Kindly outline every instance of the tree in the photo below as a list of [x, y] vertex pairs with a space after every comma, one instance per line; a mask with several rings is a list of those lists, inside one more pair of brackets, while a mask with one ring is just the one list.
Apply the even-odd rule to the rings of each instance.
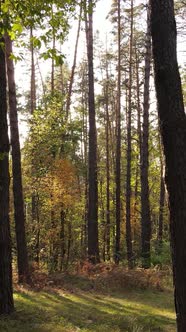
[[13, 185], [14, 201], [15, 226], [16, 230], [17, 252], [18, 268], [18, 272], [19, 282], [29, 281], [29, 272], [27, 250], [25, 227], [24, 202], [23, 195], [22, 180], [21, 159], [21, 155], [19, 137], [18, 119], [17, 112], [17, 105], [16, 92], [13, 60], [11, 59], [12, 51], [12, 41], [7, 33], [5, 39], [6, 51], [7, 73], [8, 80], [9, 100], [10, 133], [11, 133], [12, 160]]
[[106, 52], [106, 86], [104, 91], [105, 95], [105, 113], [106, 119], [105, 128], [106, 136], [105, 134], [106, 154], [106, 247], [107, 259], [110, 260], [110, 211], [110, 165], [110, 160], [109, 156], [110, 150], [110, 144], [109, 125], [109, 120], [110, 122], [109, 115], [109, 82], [108, 63], [108, 52]]
[[115, 258], [115, 263], [119, 264], [120, 258], [120, 233], [121, 211], [121, 158], [121, 28], [120, 24], [121, 20], [120, 21], [121, 16], [120, 5], [120, 0], [118, 0], [117, 3], [117, 21], [118, 19], [117, 28], [117, 33], [118, 51], [117, 49], [118, 55], [118, 66], [117, 70], [118, 74], [117, 81], [117, 93], [116, 114], [116, 237]]
[[160, 127], [164, 149], [166, 168], [166, 183], [169, 196], [170, 220], [171, 241], [172, 253], [173, 273], [175, 304], [177, 319], [177, 330], [180, 332], [186, 331], [186, 253], [185, 249], [186, 237], [186, 150], [186, 116], [184, 110], [183, 98], [180, 78], [177, 60], [176, 45], [176, 28], [174, 10], [174, 0], [159, 0], [151, 1], [151, 28], [154, 61], [155, 77], [155, 82], [158, 105], [158, 111], [160, 122]]
[[90, 261], [94, 264], [99, 262], [99, 256], [98, 233], [98, 195], [97, 172], [97, 140], [96, 127], [95, 110], [94, 87], [94, 82], [93, 59], [93, 4], [92, 0], [88, 0], [88, 22], [86, 19], [86, 30], [87, 46], [88, 68], [88, 76], [89, 92], [88, 96], [89, 114], [89, 154], [88, 165], [89, 169], [88, 178], [89, 184], [88, 193], [89, 197], [88, 204], [88, 257]]
[[151, 53], [151, 47], [150, 24], [150, 9], [148, 6], [147, 13], [147, 22], [146, 45], [145, 64], [144, 85], [143, 108], [143, 131], [141, 151], [141, 240], [142, 244], [141, 249], [142, 253], [142, 268], [150, 268], [150, 250], [151, 228], [150, 203], [149, 198], [149, 181], [148, 177], [149, 173], [149, 87], [150, 75]]
[[131, 157], [132, 159], [131, 153], [131, 149], [132, 143], [131, 134], [132, 124], [131, 126], [132, 118], [132, 70], [133, 48], [133, 0], [131, 0], [131, 7], [130, 28], [130, 44], [129, 46], [130, 50], [129, 61], [129, 87], [128, 100], [127, 121], [127, 164], [126, 185], [126, 233], [127, 253], [128, 267], [131, 268], [133, 267], [133, 253], [132, 244], [131, 223]]
[[159, 208], [158, 227], [157, 239], [158, 243], [157, 242], [158, 249], [158, 253], [160, 254], [162, 250], [163, 234], [163, 221], [164, 217], [165, 199], [165, 190], [164, 171], [164, 163], [162, 149], [161, 141], [159, 138], [160, 161], [160, 187], [159, 204]]
[[8, 137], [7, 114], [7, 106], [6, 83], [6, 72], [5, 53], [2, 45], [4, 45], [4, 38], [1, 37], [0, 41], [1, 45], [0, 50], [0, 314], [7, 314], [11, 313], [14, 309], [13, 297], [12, 282], [11, 250], [11, 241], [9, 219], [9, 160], [8, 162], [9, 154], [9, 141]]

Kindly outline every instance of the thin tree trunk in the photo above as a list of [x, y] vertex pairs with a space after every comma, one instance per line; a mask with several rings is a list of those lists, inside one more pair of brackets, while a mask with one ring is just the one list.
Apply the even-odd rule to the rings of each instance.
[[137, 228], [138, 212], [137, 206], [138, 204], [138, 195], [139, 187], [138, 189], [139, 185], [139, 171], [138, 165], [136, 166], [135, 183], [134, 198], [133, 213], [133, 237], [134, 245], [137, 239]]
[[37, 193], [36, 212], [37, 221], [36, 230], [36, 238], [35, 251], [36, 253], [35, 258], [35, 262], [36, 262], [39, 268], [40, 256], [40, 224], [39, 207], [39, 196]]
[[140, 90], [139, 73], [139, 60], [137, 54], [137, 49], [136, 51], [136, 77], [137, 95], [137, 127], [138, 137], [139, 155], [139, 160], [141, 163], [142, 147], [142, 138], [141, 121], [141, 113], [140, 96]]
[[89, 161], [88, 159], [89, 167], [89, 171], [88, 178], [89, 184], [88, 193], [89, 197], [88, 210], [88, 258], [94, 265], [100, 261], [99, 256], [98, 233], [98, 195], [97, 172], [97, 142], [96, 125], [95, 110], [94, 87], [94, 82], [93, 59], [93, 5], [92, 0], [88, 0], [88, 14], [89, 22], [86, 21], [87, 50], [88, 60], [88, 75], [89, 93], [88, 97], [89, 103]]
[[8, 79], [9, 101], [10, 132], [11, 136], [12, 156], [12, 163], [13, 183], [14, 205], [14, 213], [16, 234], [17, 248], [18, 275], [19, 282], [29, 281], [29, 270], [27, 250], [26, 237], [25, 226], [24, 203], [22, 183], [21, 159], [21, 155], [19, 137], [18, 119], [17, 112], [17, 105], [16, 92], [13, 61], [10, 57], [12, 53], [12, 42], [7, 33], [5, 39], [6, 51], [7, 73]]
[[161, 254], [162, 249], [163, 235], [163, 225], [165, 201], [165, 190], [164, 171], [164, 161], [162, 147], [161, 141], [161, 137], [159, 137], [159, 142], [160, 160], [160, 187], [159, 206], [159, 216], [158, 221], [157, 240], [157, 250], [158, 254]]
[[[52, 56], [51, 74], [51, 93], [54, 94], [55, 83], [54, 82], [55, 68], [54, 59]], [[55, 50], [55, 35], [53, 35], [53, 50]]]
[[159, 208], [158, 229], [158, 251], [161, 253], [163, 237], [163, 217], [165, 202], [165, 186], [163, 174], [163, 167], [161, 164], [161, 173], [160, 190]]
[[54, 181], [52, 176], [51, 183], [51, 191], [50, 195], [51, 203], [51, 212], [50, 210], [51, 226], [52, 233], [51, 242], [51, 255], [50, 259], [51, 263], [51, 272], [55, 271], [57, 270], [58, 262], [58, 243], [57, 236], [58, 238], [57, 229], [56, 220], [56, 216], [54, 208]]
[[118, 0], [117, 3], [117, 9], [118, 29], [117, 33], [118, 39], [118, 67], [117, 72], [118, 70], [117, 83], [117, 95], [116, 116], [116, 237], [115, 258], [115, 264], [119, 264], [121, 252], [120, 254], [120, 233], [121, 211], [121, 25], [121, 21], [120, 4], [120, 0]]
[[132, 70], [133, 48], [133, 0], [131, 0], [131, 16], [130, 37], [130, 48], [129, 69], [129, 89], [128, 102], [127, 123], [127, 165], [126, 186], [126, 234], [127, 254], [128, 266], [129, 268], [133, 268], [133, 253], [132, 244], [131, 223], [131, 146], [132, 142], [131, 141], [131, 129], [132, 107]]
[[4, 44], [4, 38], [0, 39], [1, 44], [0, 51], [0, 314], [7, 314], [11, 313], [14, 309], [13, 294], [12, 284], [11, 247], [11, 240], [9, 218], [9, 154], [8, 126], [7, 123], [7, 106], [6, 83], [6, 74], [5, 53], [3, 49], [2, 44]]
[[[54, 84], [55, 69], [54, 56], [52, 56], [51, 65], [51, 91], [52, 95], [54, 94], [55, 82]], [[54, 27], [52, 27], [52, 48], [55, 53], [56, 45], [56, 38], [55, 34]], [[53, 4], [51, 5], [52, 7], [52, 19], [53, 17]]]
[[[141, 111], [140, 94], [140, 90], [139, 71], [139, 60], [137, 50], [137, 48], [135, 44], [135, 48], [136, 68], [136, 85], [137, 89], [136, 93], [137, 101], [137, 129], [138, 149], [139, 153], [137, 157], [138, 158], [137, 163], [138, 163], [136, 173], [136, 178], [135, 197], [135, 207], [134, 205], [135, 220], [141, 217], [137, 208], [137, 201], [138, 193], [140, 190], [140, 180], [141, 172], [140, 172], [142, 153], [142, 138], [141, 119]], [[135, 222], [134, 229], [134, 243], [138, 236], [137, 228], [137, 224]], [[139, 176], [139, 180], [138, 178]]]
[[[31, 70], [30, 89], [30, 113], [32, 116], [36, 108], [36, 89], [35, 70], [35, 61], [34, 56], [33, 37], [33, 29], [34, 28], [30, 27], [30, 43], [31, 61]], [[34, 189], [33, 189], [31, 197], [31, 206], [32, 224], [34, 230], [34, 224], [36, 223], [37, 217], [36, 198], [36, 194]], [[31, 168], [31, 174], [33, 177], [34, 170], [34, 166], [32, 161]], [[33, 133], [31, 130], [31, 136], [33, 140]]]
[[85, 173], [85, 191], [84, 195], [85, 199], [84, 214], [84, 244], [85, 254], [87, 254], [88, 236], [88, 169], [87, 171], [88, 165], [88, 160], [87, 162], [88, 156], [88, 136], [87, 129], [88, 125], [87, 110], [87, 106], [86, 104], [85, 110], [86, 114], [85, 115], [85, 120], [84, 124], [85, 126], [84, 131], [85, 135], [84, 140], [84, 150], [85, 168], [86, 166]]
[[177, 321], [177, 332], [186, 332], [186, 252], [185, 248], [186, 240], [186, 116], [184, 110], [183, 97], [177, 60], [176, 39], [177, 32], [176, 29], [173, 0], [159, 0], [151, 1], [151, 27], [155, 75], [155, 82], [158, 104], [158, 111], [160, 122], [160, 127], [164, 149], [166, 169], [166, 183], [169, 196], [170, 220], [171, 240], [173, 269], [173, 273], [176, 315]]
[[66, 268], [67, 268], [69, 264], [70, 258], [70, 254], [72, 242], [72, 226], [70, 221], [68, 221], [68, 234], [67, 249], [67, 253]]
[[46, 91], [45, 85], [44, 81], [40, 66], [39, 61], [39, 51], [36, 56], [36, 62], [38, 70], [40, 77], [42, 88], [42, 93], [41, 93], [44, 97], [46, 93]]
[[142, 268], [149, 268], [151, 263], [150, 249], [151, 231], [151, 218], [150, 213], [149, 190], [148, 172], [149, 168], [149, 141], [148, 143], [149, 137], [149, 87], [150, 75], [151, 53], [151, 46], [150, 23], [150, 7], [148, 7], [147, 12], [147, 26], [146, 43], [145, 66], [144, 89], [143, 117], [143, 131], [142, 144], [141, 167], [141, 242]]
[[100, 220], [102, 225], [103, 233], [102, 241], [103, 245], [102, 250], [102, 256], [104, 263], [105, 261], [106, 245], [106, 230], [105, 213], [104, 203], [103, 190], [103, 180], [101, 176], [100, 183], [100, 201], [99, 199], [100, 205]]
[[82, 13], [82, 0], [80, 4], [80, 9], [78, 25], [76, 40], [75, 46], [74, 55], [73, 63], [71, 71], [70, 82], [68, 92], [67, 98], [66, 113], [66, 117], [68, 120], [68, 118], [71, 102], [72, 88], [73, 86], [75, 70], [76, 66], [77, 58], [77, 54], [79, 38], [81, 25]]
[[106, 59], [106, 89], [105, 94], [106, 106], [105, 104], [106, 112], [106, 125], [105, 123], [106, 131], [106, 250], [107, 260], [110, 260], [110, 155], [109, 157], [110, 151], [109, 146], [110, 142], [109, 131], [109, 102], [108, 97], [109, 99], [108, 82], [109, 79], [108, 74], [108, 62]]
[[60, 271], [62, 271], [64, 265], [65, 249], [65, 212], [62, 206], [60, 214], [61, 226], [60, 235], [61, 249], [60, 266]]
[[30, 112], [32, 116], [36, 107], [36, 88], [35, 71], [35, 62], [34, 55], [33, 38], [33, 29], [34, 28], [30, 27], [30, 43], [31, 61], [31, 82], [30, 89], [31, 87], [30, 106]]

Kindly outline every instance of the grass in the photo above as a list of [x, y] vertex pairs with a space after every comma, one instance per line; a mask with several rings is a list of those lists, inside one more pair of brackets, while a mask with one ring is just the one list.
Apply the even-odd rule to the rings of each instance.
[[78, 289], [76, 284], [76, 289], [66, 290], [58, 288], [50, 288], [40, 291], [34, 291], [23, 289], [14, 294], [16, 310], [10, 317], [1, 317], [0, 322], [0, 332], [76, 332], [80, 331], [85, 332], [151, 332], [159, 331], [170, 332], [176, 331], [174, 310], [172, 293], [167, 291], [163, 292], [148, 290], [135, 290], [116, 292], [109, 295], [100, 293], [93, 291], [84, 291]]

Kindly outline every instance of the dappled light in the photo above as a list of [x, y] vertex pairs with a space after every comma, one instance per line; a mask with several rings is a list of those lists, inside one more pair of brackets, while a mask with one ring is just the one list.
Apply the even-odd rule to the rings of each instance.
[[27, 290], [15, 294], [15, 298], [17, 307], [17, 311], [8, 321], [10, 328], [10, 332], [14, 324], [19, 331], [47, 331], [51, 330], [56, 332], [70, 331], [74, 332], [79, 330], [88, 332], [125, 331], [139, 331], [144, 331], [150, 328], [151, 331], [175, 331], [175, 315], [173, 311], [173, 307], [171, 293], [162, 293], [147, 291], [123, 292], [122, 296], [117, 294], [107, 296], [100, 293], [76, 291], [70, 293], [61, 289], [48, 291], [35, 292]]

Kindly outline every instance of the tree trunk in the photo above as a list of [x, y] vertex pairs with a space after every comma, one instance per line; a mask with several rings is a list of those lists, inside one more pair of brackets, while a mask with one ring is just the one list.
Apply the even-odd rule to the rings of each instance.
[[66, 117], [68, 120], [68, 118], [71, 102], [72, 88], [73, 86], [75, 70], [76, 66], [77, 56], [78, 45], [80, 32], [81, 25], [82, 13], [82, 0], [80, 4], [80, 9], [78, 25], [76, 40], [74, 54], [73, 64], [72, 66], [70, 80], [68, 92], [67, 98], [66, 111]]
[[[54, 56], [52, 56], [51, 65], [51, 91], [52, 95], [54, 94], [55, 84], [54, 79], [55, 81], [55, 69]], [[52, 48], [55, 53], [56, 45], [56, 38], [54, 29], [53, 27], [52, 36]], [[52, 18], [53, 16], [53, 7], [52, 9]]]
[[106, 112], [106, 122], [105, 126], [106, 136], [106, 181], [106, 250], [107, 260], [110, 260], [110, 161], [109, 154], [110, 156], [110, 151], [109, 144], [110, 146], [109, 126], [109, 102], [108, 97], [109, 99], [108, 83], [109, 79], [108, 70], [108, 62], [106, 58], [106, 81], [105, 96], [106, 106], [105, 104]]
[[84, 112], [84, 153], [85, 174], [85, 184], [84, 199], [85, 203], [84, 208], [84, 251], [84, 257], [88, 256], [87, 255], [88, 234], [88, 169], [87, 171], [88, 165], [88, 160], [87, 162], [88, 156], [88, 131], [87, 127], [88, 127], [87, 104], [87, 100], [85, 97], [85, 108], [83, 112]]
[[5, 54], [3, 49], [2, 44], [4, 44], [4, 38], [1, 38], [0, 57], [0, 314], [7, 314], [11, 313], [14, 309], [13, 297], [12, 282], [11, 250], [11, 240], [9, 220], [9, 156], [9, 143], [8, 136], [7, 113], [7, 107], [6, 84], [6, 73]]
[[13, 61], [10, 57], [12, 53], [12, 42], [7, 33], [5, 39], [6, 51], [7, 73], [8, 80], [9, 100], [10, 133], [11, 135], [12, 157], [12, 165], [13, 183], [14, 205], [14, 213], [16, 233], [17, 249], [18, 275], [19, 282], [29, 281], [29, 270], [27, 250], [26, 237], [25, 226], [24, 203], [22, 183], [21, 159], [21, 155], [19, 137], [18, 119], [17, 112], [17, 105], [16, 92]]
[[33, 38], [33, 29], [31, 26], [30, 31], [30, 43], [31, 61], [31, 79], [30, 86], [31, 90], [30, 101], [30, 111], [31, 115], [32, 115], [36, 107], [36, 88], [35, 71], [35, 62], [34, 55]]
[[143, 128], [141, 152], [141, 244], [142, 266], [144, 268], [149, 268], [151, 263], [150, 252], [151, 228], [150, 206], [149, 197], [149, 184], [148, 180], [149, 162], [149, 141], [148, 143], [149, 137], [149, 87], [150, 75], [151, 53], [151, 46], [150, 23], [150, 7], [148, 7], [147, 12], [147, 26], [146, 43], [145, 66], [144, 88], [143, 111]]
[[101, 175], [100, 178], [100, 195], [99, 200], [100, 206], [99, 204], [100, 210], [100, 220], [102, 227], [102, 258], [105, 263], [106, 253], [106, 230], [105, 213], [105, 207], [103, 193], [103, 179]]
[[127, 254], [128, 266], [129, 268], [133, 268], [133, 251], [132, 244], [131, 223], [131, 143], [131, 134], [132, 102], [132, 68], [133, 46], [133, 0], [131, 0], [131, 17], [130, 38], [130, 49], [129, 70], [129, 91], [128, 102], [127, 123], [127, 165], [126, 186], [126, 234]]
[[174, 12], [174, 4], [173, 0], [159, 0], [151, 1], [151, 27], [153, 46], [154, 65], [155, 73], [155, 83], [158, 102], [158, 111], [160, 122], [160, 126], [165, 157], [166, 171], [166, 183], [169, 196], [170, 220], [171, 240], [173, 267], [173, 274], [175, 293], [175, 304], [177, 319], [177, 328], [178, 332], [186, 332], [186, 252], [185, 248], [186, 240], [186, 116], [184, 110], [183, 98], [180, 78], [177, 60], [176, 45], [176, 28]]
[[88, 257], [91, 263], [95, 264], [99, 262], [99, 256], [98, 233], [98, 195], [97, 172], [97, 140], [96, 127], [95, 110], [94, 87], [94, 82], [93, 59], [93, 15], [92, 11], [93, 5], [92, 0], [89, 0], [88, 3], [89, 4], [88, 9], [88, 16], [89, 20], [88, 21], [86, 34], [87, 38], [87, 44], [88, 66], [89, 94], [88, 98], [89, 106], [89, 161], [88, 159], [89, 169], [88, 179], [89, 183], [89, 189], [88, 216]]
[[117, 3], [117, 17], [118, 21], [117, 25], [118, 25], [117, 31], [118, 41], [118, 67], [117, 72], [118, 70], [117, 83], [117, 94], [116, 115], [116, 237], [115, 258], [115, 264], [119, 264], [121, 252], [120, 254], [120, 233], [121, 211], [121, 28], [120, 24], [121, 20], [120, 4], [120, 0], [118, 0]]
[[[54, 83], [55, 75], [55, 68], [54, 57], [52, 54], [51, 74], [51, 94], [54, 95], [55, 81]], [[54, 26], [52, 26], [52, 51], [55, 52], [56, 48], [56, 38]], [[51, 5], [52, 17], [52, 19], [54, 19], [54, 15], [53, 2]]]
[[158, 231], [158, 251], [160, 254], [162, 249], [163, 233], [163, 215], [165, 203], [165, 187], [163, 175], [162, 166], [161, 167], [161, 173], [160, 190], [159, 208]]
[[157, 248], [158, 254], [161, 254], [162, 249], [163, 235], [163, 222], [164, 216], [165, 198], [165, 190], [164, 171], [164, 166], [163, 153], [162, 148], [161, 139], [159, 136], [159, 141], [160, 159], [160, 187], [159, 206], [159, 214], [158, 223], [157, 242]]
[[60, 266], [60, 271], [64, 270], [63, 269], [64, 264], [65, 250], [65, 219], [66, 215], [64, 210], [62, 206], [60, 214], [61, 225], [60, 234], [60, 245], [61, 249]]
[[68, 237], [67, 246], [67, 256], [66, 263], [66, 267], [67, 269], [69, 264], [71, 251], [72, 241], [72, 226], [70, 221], [68, 221], [68, 235], [67, 239]]
[[[35, 69], [34, 49], [33, 44], [33, 29], [31, 25], [30, 30], [30, 43], [31, 63], [31, 69], [30, 88], [30, 113], [32, 116], [36, 108], [36, 88]], [[31, 210], [32, 222], [33, 232], [34, 230], [34, 225], [36, 224], [37, 220], [37, 198], [35, 190], [33, 189], [31, 196]], [[34, 171], [34, 166], [32, 161], [31, 168], [31, 174], [33, 177]], [[31, 137], [33, 140], [33, 131], [31, 131]], [[33, 253], [34, 259], [35, 257], [35, 253]], [[33, 178], [33, 183], [34, 181], [34, 176]]]
[[139, 211], [139, 202], [140, 180], [140, 170], [139, 166], [141, 162], [142, 139], [141, 120], [141, 111], [140, 96], [140, 92], [139, 71], [139, 58], [136, 45], [135, 44], [135, 48], [136, 74], [136, 83], [137, 113], [137, 131], [138, 151], [136, 173], [135, 192], [134, 213], [133, 237], [134, 245], [135, 246], [139, 237], [138, 233], [138, 229]]
[[37, 222], [36, 229], [36, 235], [35, 252], [35, 261], [37, 264], [39, 269], [40, 255], [40, 224], [39, 207], [39, 196], [37, 193], [36, 200], [37, 198], [36, 207], [36, 218]]

